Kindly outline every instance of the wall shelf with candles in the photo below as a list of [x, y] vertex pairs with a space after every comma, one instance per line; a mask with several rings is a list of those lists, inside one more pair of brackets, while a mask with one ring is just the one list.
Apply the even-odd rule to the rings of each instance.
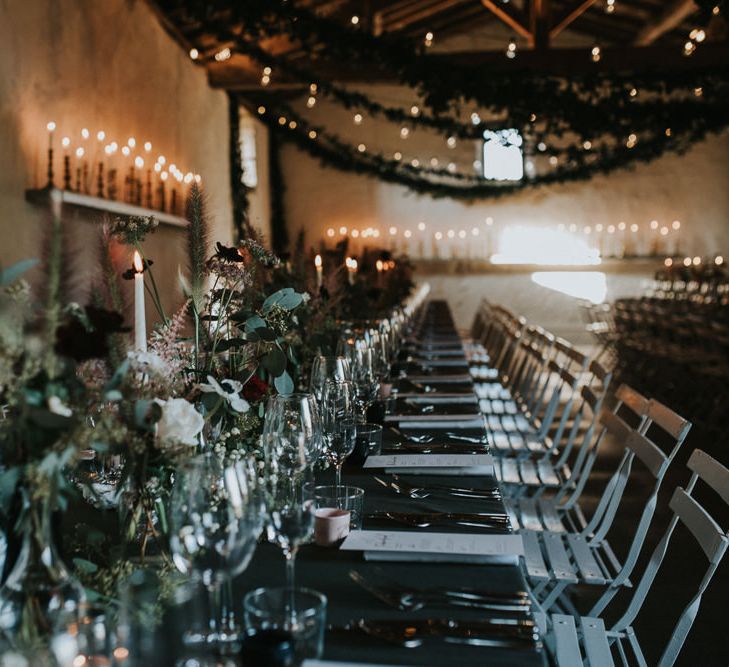
[[[62, 205], [98, 213], [108, 213], [115, 216], [128, 217], [147, 217], [152, 216], [162, 224], [178, 227], [187, 227], [188, 221], [183, 217], [153, 209], [122, 202], [70, 191], [56, 189], [61, 195]], [[51, 208], [51, 193], [53, 189], [48, 187], [40, 189], [28, 189], [25, 193], [26, 200], [32, 204], [48, 208]]]

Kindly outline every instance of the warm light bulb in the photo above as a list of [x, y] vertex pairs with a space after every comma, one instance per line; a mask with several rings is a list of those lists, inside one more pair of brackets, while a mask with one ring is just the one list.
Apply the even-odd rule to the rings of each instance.
[[358, 25], [360, 20], [358, 16], [357, 15], [353, 15], [350, 20], [352, 25]]
[[599, 62], [601, 58], [601, 47], [598, 45], [596, 45], [592, 47], [591, 52], [591, 58], [593, 62]]
[[602, 232], [604, 228], [603, 224], [601, 223], [599, 223], [595, 225], [595, 228], [596, 232]]
[[384, 267], [382, 260], [378, 259], [376, 262], [376, 269], [378, 272], [382, 272]]
[[340, 235], [346, 235], [348, 231], [346, 226], [340, 226], [339, 231]]
[[451, 229], [452, 230], [448, 230], [447, 234], [448, 238], [452, 238], [451, 239], [455, 237], [455, 230]]
[[144, 269], [144, 265], [140, 253], [135, 249], [133, 257], [133, 263], [136, 273], [142, 273]]
[[621, 221], [618, 225], [618, 230], [623, 231], [626, 229], [626, 223]]
[[410, 111], [411, 115], [416, 116], [418, 116], [420, 112], [420, 110], [418, 106], [416, 105], [412, 105]]
[[329, 238], [334, 237], [335, 233], [336, 233], [334, 229], [335, 228], [329, 228], [326, 233]]
[[688, 267], [691, 266], [692, 261], [690, 257], [685, 257], [683, 261], [684, 266]]
[[266, 110], [266, 107], [261, 105], [261, 106], [258, 107], [257, 111], [259, 115], [261, 115], [265, 114]]
[[671, 267], [673, 263], [673, 262], [672, 258], [666, 258], [664, 261], [664, 266], [669, 267]]
[[634, 223], [632, 225], [631, 223], [630, 229], [632, 233], [637, 233], [639, 229], [639, 225]]
[[650, 228], [653, 230], [657, 229], [659, 225], [658, 221], [656, 220], [652, 220], [650, 223]]
[[487, 216], [485, 220], [486, 225], [488, 226], [492, 226], [494, 222], [494, 221], [493, 217], [489, 216]]
[[443, 237], [442, 233], [439, 231], [435, 233], [434, 236], [436, 240], [441, 240]]
[[353, 118], [354, 122], [354, 123], [358, 125], [362, 123], [363, 119], [363, 118], [362, 114], [358, 113], [356, 113]]
[[671, 225], [674, 230], [679, 230], [681, 226], [681, 225], [680, 221], [676, 220], [674, 220]]
[[357, 148], [360, 153], [364, 153], [366, 150], [366, 146], [364, 143], [360, 143]]
[[316, 131], [312, 130], [311, 129], [308, 133], [309, 138], [313, 140], [314, 139], [316, 139], [317, 135]]
[[609, 234], [613, 234], [615, 231], [615, 226], [613, 225], [609, 225], [607, 228], [608, 235]]
[[697, 256], [695, 256], [692, 261], [693, 265], [697, 266], [701, 264], [701, 257]]
[[199, 51], [195, 48], [191, 48], [189, 51], [189, 55], [191, 59], [196, 60], [199, 56]]
[[722, 265], [724, 261], [724, 259], [721, 255], [717, 255], [714, 261], [716, 265]]
[[419, 222], [417, 226], [419, 231], [423, 231], [426, 229], [426, 225], [423, 221]]
[[459, 230], [458, 235], [460, 239], [465, 239], [467, 234], [466, 231], [462, 229], [463, 230]]
[[412, 234], [412, 231], [408, 229], [406, 229], [403, 234], [405, 238], [411, 238]]
[[666, 236], [669, 232], [669, 231], [668, 227], [664, 226], [660, 228], [660, 233], [662, 236]]
[[353, 238], [358, 238], [360, 235], [360, 233], [358, 229], [353, 229], [351, 232], [352, 239]]
[[307, 107], [311, 108], [315, 106], [316, 102], [316, 97], [312, 96], [309, 96], [308, 100], [307, 98]]
[[225, 47], [214, 55], [215, 61], [222, 62], [228, 60], [231, 56], [231, 51], [229, 47]]
[[400, 130], [400, 135], [402, 139], [404, 139], [408, 138], [409, 134], [409, 128], [403, 126]]

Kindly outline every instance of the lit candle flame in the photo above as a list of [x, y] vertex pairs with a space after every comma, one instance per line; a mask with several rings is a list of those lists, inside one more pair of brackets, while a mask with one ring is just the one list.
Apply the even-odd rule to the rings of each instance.
[[378, 272], [382, 272], [384, 267], [383, 261], [378, 259], [376, 262], [376, 269]]
[[143, 261], [141, 256], [139, 252], [135, 249], [133, 258], [133, 262], [136, 273], [143, 273], [144, 267]]
[[318, 254], [317, 254], [314, 261], [315, 265], [317, 268], [322, 267], [322, 259], [320, 255]]

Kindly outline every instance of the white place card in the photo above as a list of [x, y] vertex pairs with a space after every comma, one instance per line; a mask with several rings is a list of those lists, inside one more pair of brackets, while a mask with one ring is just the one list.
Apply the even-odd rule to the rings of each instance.
[[419, 374], [409, 374], [405, 376], [405, 379], [415, 382], [431, 384], [459, 382], [469, 382], [473, 379], [470, 373], [460, 373], [456, 374], [429, 375]]
[[494, 476], [494, 461], [492, 456], [488, 454], [411, 454], [374, 455], [368, 457], [364, 464], [364, 469], [379, 468], [384, 468], [388, 474], [419, 474], [473, 476]]
[[489, 535], [458, 533], [445, 533], [405, 531], [360, 530], [352, 531], [339, 548], [343, 550], [363, 551], [366, 560], [392, 560], [434, 562], [516, 564], [524, 552], [521, 535]]

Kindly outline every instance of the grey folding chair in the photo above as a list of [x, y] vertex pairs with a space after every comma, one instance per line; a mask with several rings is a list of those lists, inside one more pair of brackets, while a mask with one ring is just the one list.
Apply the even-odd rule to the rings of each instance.
[[[546, 611], [558, 602], [569, 608], [572, 604], [563, 594], [568, 586], [579, 583], [605, 587], [605, 591], [593, 610], [595, 614], [607, 604], [622, 586], [627, 585], [653, 517], [658, 493], [666, 470], [683, 443], [691, 426], [689, 422], [657, 401], [651, 399], [647, 404], [645, 419], [641, 419], [637, 430], [630, 428], [626, 422], [614, 412], [604, 412], [600, 419], [605, 429], [623, 442], [624, 454], [617, 469], [609, 481], [591, 518], [579, 532], [521, 530], [525, 549], [525, 568], [535, 597]], [[629, 551], [621, 563], [612, 550], [607, 537], [616, 517], [627, 484], [637, 460], [654, 478], [653, 488], [643, 507]], [[666, 454], [648, 435], [648, 429], [656, 427], [672, 442]], [[630, 392], [638, 409], [646, 409], [637, 392]]]
[[693, 625], [703, 597], [729, 545], [729, 535], [693, 496], [696, 485], [699, 480], [719, 495], [723, 502], [729, 505], [729, 470], [703, 451], [695, 449], [687, 464], [692, 473], [687, 489], [676, 487], [669, 505], [673, 515], [664, 535], [656, 547], [626, 610], [620, 619], [608, 629], [602, 618], [595, 616], [575, 617], [562, 614], [551, 615], [551, 631], [547, 637], [547, 643], [559, 667], [613, 667], [617, 665], [647, 667], [647, 663], [632, 624], [639, 613], [666, 555], [672, 536], [679, 522], [685, 526], [699, 545], [709, 563], [697, 591], [683, 610], [672, 632], [656, 667], [671, 667], [675, 662]]

